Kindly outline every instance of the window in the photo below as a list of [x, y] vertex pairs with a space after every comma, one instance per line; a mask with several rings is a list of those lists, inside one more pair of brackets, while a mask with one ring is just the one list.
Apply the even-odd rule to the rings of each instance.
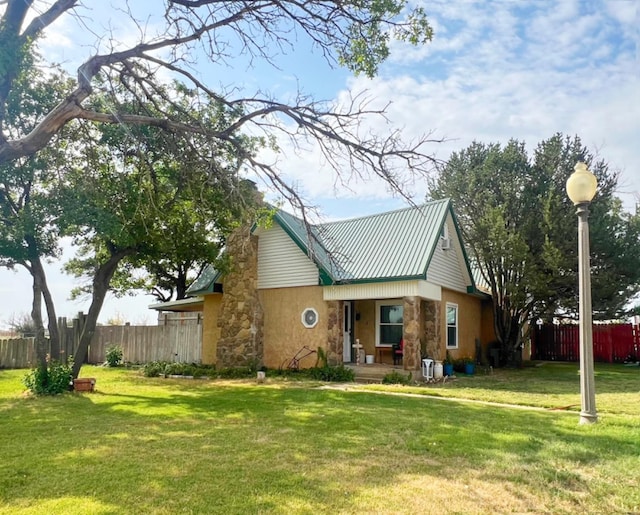
[[376, 320], [377, 324], [376, 339], [376, 346], [389, 346], [399, 343], [403, 336], [403, 305], [401, 300], [394, 300], [390, 301], [376, 301]]
[[447, 333], [446, 348], [458, 348], [458, 307], [456, 304], [452, 304], [446, 303], [446, 315]]
[[306, 308], [302, 314], [302, 321], [303, 325], [307, 328], [311, 328], [315, 327], [318, 321], [318, 315], [317, 311], [313, 308]]

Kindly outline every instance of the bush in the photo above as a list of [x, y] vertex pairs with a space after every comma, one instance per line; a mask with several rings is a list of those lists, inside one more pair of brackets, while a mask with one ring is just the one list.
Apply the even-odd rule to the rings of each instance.
[[60, 394], [71, 389], [73, 379], [72, 372], [73, 362], [71, 361], [67, 364], [60, 363], [56, 361], [52, 361], [48, 363], [46, 368], [38, 368], [31, 371], [24, 377], [23, 382], [26, 387], [33, 393], [37, 395], [55, 395]]
[[333, 366], [325, 365], [326, 366], [316, 367], [308, 369], [309, 378], [310, 377], [317, 380], [333, 382], [353, 382], [355, 379], [355, 375], [352, 369], [344, 367], [344, 365]]
[[145, 377], [157, 377], [164, 373], [167, 363], [165, 362], [153, 361], [155, 362], [149, 362], [144, 365], [142, 370]]
[[394, 370], [390, 373], [384, 376], [383, 381], [382, 379], [382, 384], [396, 384], [407, 385], [412, 383], [412, 374], [410, 373], [406, 376]]
[[163, 375], [177, 375], [199, 377], [217, 377], [215, 366], [192, 363], [180, 363], [160, 361], [156, 361], [145, 364], [142, 368], [143, 375], [146, 377], [157, 377]]
[[106, 353], [106, 362], [109, 367], [117, 367], [121, 365], [123, 360], [123, 350], [121, 346], [117, 345], [112, 345], [107, 348]]
[[459, 358], [461, 359], [457, 359], [453, 360], [453, 363], [454, 371], [459, 373], [463, 373], [465, 370], [465, 363], [466, 363], [464, 358]]
[[217, 377], [227, 379], [239, 379], [248, 378], [252, 377], [256, 375], [256, 370], [251, 366], [247, 367], [234, 367], [221, 369], [216, 373]]

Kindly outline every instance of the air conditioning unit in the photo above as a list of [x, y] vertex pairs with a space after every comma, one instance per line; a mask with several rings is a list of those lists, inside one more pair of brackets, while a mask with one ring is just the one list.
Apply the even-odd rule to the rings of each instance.
[[441, 247], [444, 251], [445, 250], [451, 249], [451, 239], [449, 238], [441, 238]]

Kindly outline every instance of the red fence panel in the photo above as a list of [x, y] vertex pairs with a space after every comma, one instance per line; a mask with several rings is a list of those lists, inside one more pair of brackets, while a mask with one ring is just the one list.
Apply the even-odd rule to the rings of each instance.
[[[593, 349], [594, 361], [600, 362], [619, 363], [624, 361], [630, 356], [640, 358], [640, 326], [631, 324], [593, 324]], [[579, 361], [579, 324], [545, 324], [541, 326], [535, 325], [532, 331], [532, 359], [541, 360], [564, 361]]]

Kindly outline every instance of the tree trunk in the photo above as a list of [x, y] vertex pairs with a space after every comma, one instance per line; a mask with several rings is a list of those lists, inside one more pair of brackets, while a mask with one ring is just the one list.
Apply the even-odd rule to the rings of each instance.
[[500, 344], [500, 361], [502, 365], [515, 366], [520, 366], [522, 360], [521, 351], [521, 342], [522, 344], [521, 331], [522, 327], [521, 320], [525, 319], [524, 314], [519, 312], [512, 313], [513, 310], [509, 304], [505, 305], [500, 304], [497, 299], [495, 292], [493, 296], [494, 320], [494, 328], [497, 340]]
[[49, 290], [45, 272], [39, 257], [31, 258], [31, 274], [38, 277], [41, 293], [45, 303], [45, 308], [47, 313], [50, 348], [49, 352], [52, 359], [59, 361], [61, 360], [60, 351], [60, 340], [55, 307], [50, 290]]
[[33, 281], [33, 295], [31, 316], [35, 327], [35, 336], [36, 352], [38, 367], [42, 370], [47, 370], [47, 352], [48, 350], [41, 310], [42, 308], [42, 291], [39, 277], [36, 275], [32, 275]]
[[187, 271], [181, 267], [179, 268], [177, 279], [175, 284], [176, 286], [176, 300], [180, 300], [186, 298], [187, 284]]
[[89, 345], [95, 332], [97, 321], [110, 285], [110, 282], [116, 270], [118, 265], [123, 258], [133, 253], [133, 249], [125, 249], [112, 254], [108, 261], [102, 264], [98, 269], [94, 277], [93, 282], [92, 300], [79, 341], [78, 346], [74, 355], [74, 363], [72, 371], [73, 378], [77, 378], [83, 363], [86, 358]]
[[[49, 334], [49, 352], [51, 359], [60, 361], [60, 341], [54, 302], [48, 286], [46, 275], [40, 257], [36, 240], [33, 236], [29, 235], [24, 237], [28, 248], [29, 262], [25, 267], [31, 275], [34, 281], [34, 285], [37, 284], [39, 292], [38, 297], [38, 311], [39, 323], [44, 326], [42, 319], [40, 296], [44, 298], [47, 314]], [[34, 324], [36, 324], [36, 331], [38, 331], [37, 322], [34, 318]], [[35, 289], [34, 291], [34, 300], [35, 298]]]

